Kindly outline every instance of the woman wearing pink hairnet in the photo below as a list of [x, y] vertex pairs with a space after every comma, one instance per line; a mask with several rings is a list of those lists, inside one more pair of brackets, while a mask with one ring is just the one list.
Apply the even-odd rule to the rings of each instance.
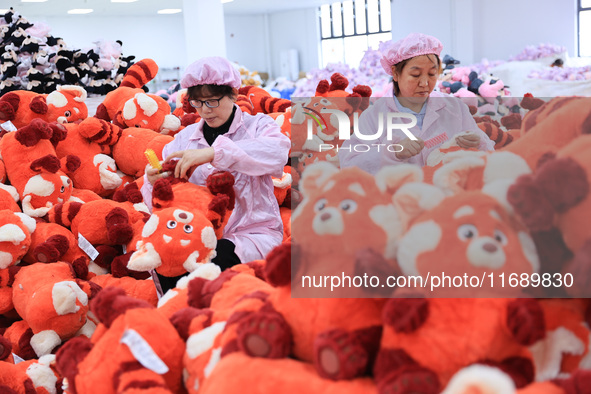
[[[379, 122], [381, 117], [388, 113], [410, 113], [418, 120], [416, 126], [408, 129], [417, 140], [413, 140], [399, 129], [394, 130], [389, 141], [385, 131], [387, 120], [382, 119], [383, 134], [375, 140], [360, 139], [354, 135], [338, 150], [341, 167], [357, 166], [371, 173], [376, 173], [382, 166], [404, 162], [425, 165], [428, 155], [446, 141], [454, 138], [459, 146], [465, 148], [476, 148], [480, 150], [494, 150], [494, 143], [477, 126], [466, 105], [456, 98], [448, 97], [433, 91], [441, 70], [441, 61], [439, 57], [443, 46], [437, 38], [423, 34], [413, 33], [398, 41], [382, 44], [380, 48], [382, 55], [381, 63], [386, 72], [393, 77], [393, 98], [383, 98], [375, 101], [359, 118], [359, 133], [366, 135], [375, 135], [380, 127]], [[402, 118], [394, 118], [393, 123], [403, 123]], [[356, 144], [364, 144], [364, 149], [356, 149]], [[366, 151], [366, 146], [371, 146], [370, 150]]]
[[[291, 143], [270, 116], [262, 114], [252, 115], [243, 113], [235, 103], [237, 91], [241, 84], [240, 75], [230, 62], [220, 57], [207, 57], [189, 65], [180, 82], [182, 88], [187, 88], [187, 96], [191, 105], [195, 107], [202, 119], [197, 123], [187, 127], [175, 135], [175, 139], [164, 147], [162, 154], [166, 162], [174, 158], [179, 159], [173, 176], [186, 178], [193, 183], [204, 186], [207, 178], [213, 171], [230, 171], [235, 178], [235, 206], [216, 249], [217, 255], [212, 261], [223, 269], [262, 258], [283, 240], [283, 227], [277, 202], [273, 192], [272, 176], [281, 178]], [[152, 185], [158, 178], [172, 174], [158, 174], [157, 170], [147, 166], [142, 193], [146, 203], [151, 207]], [[163, 292], [174, 286], [178, 278], [168, 279], [158, 274]]]

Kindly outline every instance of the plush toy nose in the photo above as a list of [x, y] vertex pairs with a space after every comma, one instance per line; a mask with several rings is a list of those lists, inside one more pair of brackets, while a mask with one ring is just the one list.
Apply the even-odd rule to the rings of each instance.
[[322, 214], [320, 218], [322, 221], [326, 221], [330, 219], [333, 216], [330, 213], [326, 212]]
[[486, 252], [493, 253], [497, 251], [497, 246], [489, 242], [486, 242], [482, 247]]

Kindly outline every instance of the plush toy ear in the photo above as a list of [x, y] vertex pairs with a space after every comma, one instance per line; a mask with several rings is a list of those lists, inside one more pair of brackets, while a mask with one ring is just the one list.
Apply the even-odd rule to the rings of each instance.
[[377, 172], [375, 176], [376, 184], [381, 191], [391, 194], [393, 194], [404, 184], [412, 182], [423, 182], [423, 170], [418, 166], [405, 163], [401, 163], [401, 164], [384, 167]]
[[393, 203], [400, 216], [401, 222], [403, 229], [407, 229], [411, 221], [424, 212], [429, 210], [440, 204], [446, 197], [443, 191], [435, 186], [423, 183], [409, 183], [401, 186], [393, 197]]
[[20, 218], [23, 223], [28, 229], [31, 234], [35, 231], [37, 222], [31, 217], [30, 216], [23, 213], [17, 212], [13, 213]]
[[56, 90], [48, 95], [48, 99], [47, 101], [49, 105], [50, 101], [49, 97], [53, 94], [61, 92], [64, 95], [68, 95], [72, 96], [74, 101], [80, 102], [84, 102], [87, 97], [87, 93], [85, 89], [79, 86], [75, 85], [58, 85]]
[[300, 183], [300, 189], [304, 195], [309, 195], [314, 190], [319, 188], [326, 183], [328, 179], [340, 171], [335, 166], [327, 162], [318, 162], [307, 166], [302, 176]]

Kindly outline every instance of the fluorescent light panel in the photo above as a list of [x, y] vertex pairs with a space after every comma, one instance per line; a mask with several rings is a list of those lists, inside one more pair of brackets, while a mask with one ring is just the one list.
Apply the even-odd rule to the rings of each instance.
[[221, 2], [222, 4], [227, 3], [234, 1], [235, 0], [221, 0]]
[[174, 14], [182, 12], [182, 9], [162, 9], [157, 11], [158, 14]]
[[68, 14], [88, 14], [93, 12], [93, 9], [72, 9], [67, 11]]
[[138, 1], [139, 0], [111, 0], [112, 3], [130, 3]]

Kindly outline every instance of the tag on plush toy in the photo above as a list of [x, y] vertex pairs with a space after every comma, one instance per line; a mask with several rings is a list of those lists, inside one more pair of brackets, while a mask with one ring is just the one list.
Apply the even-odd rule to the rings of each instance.
[[17, 131], [17, 129], [11, 121], [7, 121], [1, 124], [0, 125], [1, 128], [6, 131], [9, 132]]
[[98, 257], [99, 253], [89, 241], [80, 233], [78, 235], [78, 245], [93, 261]]
[[132, 329], [127, 329], [123, 334], [120, 342], [127, 345], [133, 355], [141, 365], [161, 375], [166, 373], [170, 370], [165, 363], [160, 359], [146, 340], [136, 331]]
[[13, 358], [14, 362], [15, 365], [21, 362], [26, 361], [24, 359], [14, 353], [12, 353]]

